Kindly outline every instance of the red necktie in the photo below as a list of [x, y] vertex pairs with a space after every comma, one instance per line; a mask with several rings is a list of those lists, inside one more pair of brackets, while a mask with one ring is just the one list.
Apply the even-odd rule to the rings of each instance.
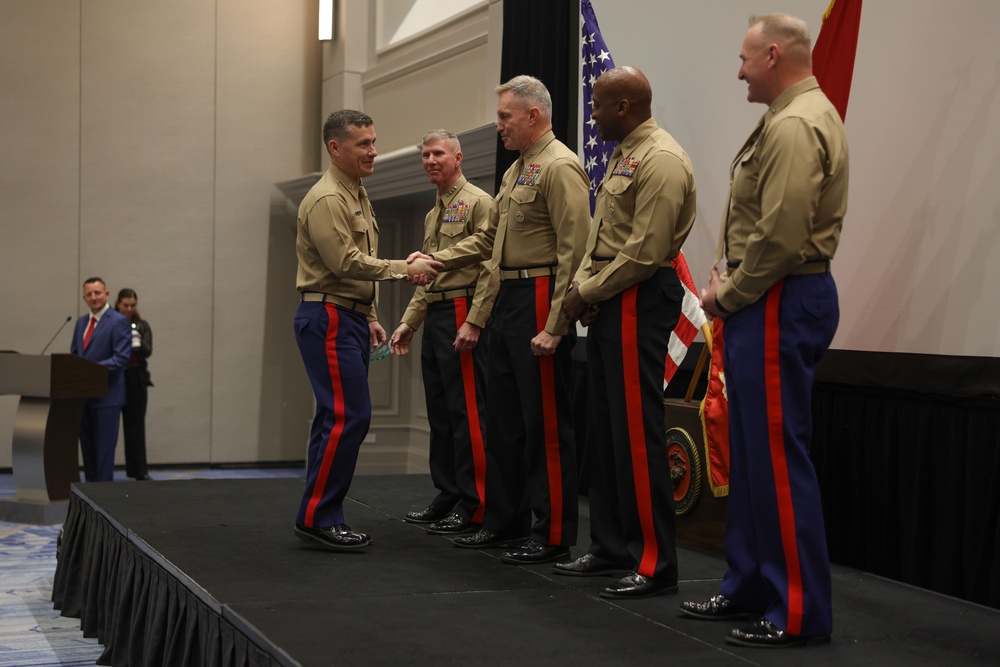
[[96, 323], [96, 318], [92, 316], [90, 320], [90, 323], [84, 337], [83, 344], [83, 349], [86, 350], [92, 333], [95, 327]]

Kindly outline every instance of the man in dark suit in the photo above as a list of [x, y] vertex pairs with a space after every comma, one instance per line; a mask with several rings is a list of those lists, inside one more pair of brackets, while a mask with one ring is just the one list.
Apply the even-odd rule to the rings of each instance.
[[83, 283], [83, 297], [91, 312], [79, 318], [76, 324], [71, 345], [71, 353], [107, 367], [109, 375], [109, 386], [107, 395], [86, 400], [81, 425], [80, 442], [83, 455], [85, 478], [87, 482], [112, 481], [121, 410], [125, 400], [124, 370], [128, 364], [131, 350], [131, 332], [129, 320], [108, 305], [109, 292], [103, 279], [94, 276]]

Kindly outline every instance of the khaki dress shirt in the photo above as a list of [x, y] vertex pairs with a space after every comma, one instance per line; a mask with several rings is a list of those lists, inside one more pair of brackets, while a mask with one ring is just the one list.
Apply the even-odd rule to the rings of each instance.
[[299, 207], [297, 223], [296, 253], [298, 260], [296, 287], [299, 292], [320, 292], [372, 305], [368, 315], [369, 320], [376, 320], [377, 289], [374, 281], [403, 279], [407, 276], [406, 260], [377, 259], [379, 231], [373, 210], [360, 182], [349, 176], [334, 164], [329, 169], [306, 195]]
[[[431, 254], [446, 249], [471, 236], [479, 229], [495, 225], [496, 211], [493, 199], [489, 194], [469, 182], [463, 175], [444, 193], [438, 196], [436, 205], [425, 217], [422, 253]], [[425, 319], [427, 306], [425, 296], [426, 291], [441, 292], [471, 287], [476, 290], [465, 321], [482, 328], [486, 325], [496, 294], [497, 273], [490, 269], [486, 261], [441, 273], [425, 287], [418, 287], [401, 319], [413, 329], [418, 329]]]
[[[594, 217], [581, 266], [576, 275], [581, 297], [588, 303], [598, 303], [653, 275], [658, 268], [671, 266], [671, 261], [679, 252], [693, 225], [696, 215], [696, 190], [692, 164], [689, 157], [671, 135], [659, 127], [654, 119], [650, 118], [631, 132], [613, 153], [605, 175], [598, 189]], [[611, 261], [597, 271], [592, 270], [594, 257]]]
[[839, 114], [820, 89], [815, 77], [809, 77], [785, 90], [769, 108], [733, 163], [731, 174], [730, 203], [723, 218], [720, 245], [724, 240], [729, 278], [718, 290], [716, 299], [726, 311], [734, 312], [756, 301], [781, 279], [795, 272], [806, 263], [832, 259], [836, 251], [847, 204], [849, 163], [846, 136]]
[[496, 226], [480, 232], [447, 250], [433, 254], [434, 258], [443, 262], [448, 269], [468, 263], [469, 258], [480, 259], [491, 258], [490, 268], [516, 269], [536, 267], [554, 267], [555, 279], [549, 315], [544, 328], [549, 334], [561, 336], [568, 332], [570, 324], [561, 311], [561, 302], [579, 266], [589, 226], [589, 181], [575, 153], [571, 151], [549, 131], [537, 140], [506, 172], [496, 199], [498, 214]]

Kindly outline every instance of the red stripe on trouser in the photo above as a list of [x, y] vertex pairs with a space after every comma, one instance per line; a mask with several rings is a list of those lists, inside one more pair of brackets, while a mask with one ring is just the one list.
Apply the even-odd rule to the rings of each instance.
[[333, 401], [334, 424], [330, 435], [305, 514], [305, 525], [313, 528], [315, 510], [322, 498], [323, 494], [344, 426], [345, 416], [344, 402], [338, 355], [337, 342], [339, 327], [339, 314], [335, 305], [327, 303], [325, 307], [329, 318], [329, 323], [326, 338], [326, 354], [331, 382]]
[[788, 615], [786, 632], [792, 635], [800, 635], [803, 611], [803, 593], [793, 505], [785, 450], [780, 373], [780, 324], [779, 320], [780, 300], [784, 281], [778, 283], [768, 292], [765, 310], [765, 338], [764, 342], [765, 380], [769, 442], [774, 478], [782, 545], [785, 557], [788, 592]]
[[[552, 356], [538, 356], [541, 381], [542, 413], [551, 515], [550, 522], [549, 545], [558, 545], [562, 543], [563, 497], [559, 434], [555, 393], [555, 382], [554, 361]], [[536, 278], [535, 289], [536, 323], [539, 332], [543, 331], [548, 318], [550, 302], [549, 289], [550, 277]]]
[[[479, 504], [471, 520], [477, 523], [482, 523], [485, 507], [485, 479], [486, 463], [485, 452], [478, 410], [473, 351], [469, 350], [459, 353], [462, 372], [464, 394], [468, 419], [468, 426], [473, 459], [475, 480]], [[467, 319], [467, 298], [454, 299], [456, 323], [456, 329], [460, 329]]]
[[650, 577], [654, 574], [658, 556], [658, 545], [655, 534], [643, 414], [637, 333], [636, 301], [638, 286], [634, 285], [624, 291], [622, 296], [621, 331], [623, 372], [633, 477], [638, 513], [643, 539], [643, 553], [636, 570], [639, 574]]

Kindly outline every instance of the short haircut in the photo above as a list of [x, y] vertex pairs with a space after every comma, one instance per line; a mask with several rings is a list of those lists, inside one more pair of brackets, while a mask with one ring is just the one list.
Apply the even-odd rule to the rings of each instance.
[[810, 30], [806, 22], [796, 17], [782, 13], [777, 13], [750, 17], [748, 25], [752, 28], [760, 23], [762, 36], [769, 41], [781, 41], [786, 51], [791, 51], [794, 56], [810, 58], [811, 42]]
[[332, 140], [342, 142], [349, 137], [349, 126], [358, 127], [367, 127], [373, 125], [374, 121], [371, 117], [364, 113], [356, 110], [344, 109], [330, 114], [323, 127], [323, 137], [325, 146]]
[[107, 291], [107, 284], [102, 278], [94, 276], [96, 277], [91, 277], [86, 279], [83, 283], [84, 288], [88, 284], [98, 282], [100, 282], [104, 288], [105, 291]]
[[448, 139], [454, 142], [455, 152], [461, 152], [461, 145], [457, 135], [455, 133], [442, 129], [428, 131], [423, 137], [420, 145], [424, 146], [433, 141], [439, 140]]
[[552, 98], [544, 84], [537, 78], [527, 75], [519, 75], [500, 85], [495, 88], [495, 93], [499, 95], [505, 92], [510, 92], [519, 100], [525, 103], [530, 107], [537, 107], [546, 119], [552, 119]]

